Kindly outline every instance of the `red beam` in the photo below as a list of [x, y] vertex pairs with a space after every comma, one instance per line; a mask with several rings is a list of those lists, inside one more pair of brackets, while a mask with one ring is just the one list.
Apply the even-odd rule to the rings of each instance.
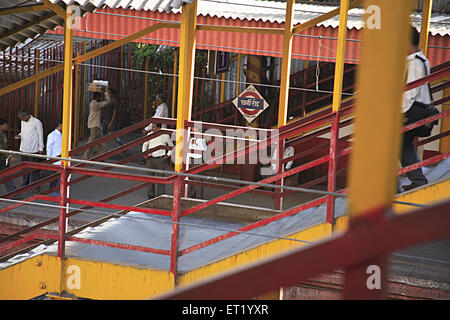
[[170, 216], [172, 212], [165, 210], [155, 209], [136, 207], [123, 205], [113, 204], [102, 203], [93, 201], [81, 200], [77, 199], [69, 198], [68, 203], [88, 206], [92, 207], [96, 207], [112, 209], [118, 210], [129, 211], [133, 211], [151, 214], [161, 215], [166, 216]]
[[272, 291], [284, 286], [289, 286], [327, 272], [343, 267], [361, 264], [370, 259], [411, 246], [450, 236], [450, 200], [427, 208], [417, 210], [411, 213], [393, 217], [386, 222], [359, 226], [340, 235], [334, 236], [333, 239], [303, 248], [297, 248], [289, 251], [237, 269], [190, 286], [184, 287], [159, 297], [159, 299], [180, 300], [231, 300], [250, 299], [263, 293]]

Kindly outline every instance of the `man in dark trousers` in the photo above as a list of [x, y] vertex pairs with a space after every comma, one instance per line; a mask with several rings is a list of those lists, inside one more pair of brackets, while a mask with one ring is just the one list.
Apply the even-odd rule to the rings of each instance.
[[[4, 150], [8, 150], [8, 146], [7, 133], [9, 129], [9, 125], [7, 120], [3, 119], [0, 119], [0, 149]], [[9, 155], [5, 153], [0, 153], [0, 171], [8, 168], [9, 167], [9, 163], [13, 158]], [[5, 188], [8, 193], [13, 191], [17, 189], [13, 181], [9, 181], [4, 184]]]
[[[38, 154], [43, 155], [45, 146], [44, 144], [43, 129], [42, 122], [38, 119], [34, 117], [27, 111], [22, 110], [18, 112], [18, 117], [21, 121], [21, 132], [15, 136], [15, 139], [21, 140], [20, 145], [19, 151], [30, 154]], [[38, 181], [40, 178], [40, 170], [34, 170], [31, 174], [27, 174], [23, 176], [23, 187], [31, 183]], [[40, 162], [43, 161], [39, 158], [28, 156], [21, 156], [21, 162], [29, 161]], [[35, 190], [35, 192], [39, 192], [40, 188], [38, 186]]]
[[[152, 169], [167, 170], [169, 166], [169, 161], [172, 151], [173, 150], [169, 150], [161, 149], [152, 152], [145, 157], [145, 163], [147, 168]], [[159, 146], [164, 146], [175, 147], [169, 135], [167, 134], [162, 134], [150, 140], [145, 142], [142, 147], [142, 152], [153, 149]], [[154, 198], [164, 194], [165, 190], [165, 184], [151, 184], [148, 188], [148, 199]], [[161, 128], [161, 124], [152, 123], [152, 130], [149, 134], [157, 132]], [[150, 173], [150, 175], [155, 175], [157, 174]]]
[[[407, 58], [407, 84], [431, 74], [430, 73], [430, 63], [418, 46], [420, 38], [418, 31], [413, 27], [411, 27], [411, 44], [409, 54]], [[429, 105], [432, 101], [431, 91], [428, 83], [405, 92], [403, 98], [403, 104], [402, 111], [404, 114], [405, 118], [412, 117], [415, 112], [421, 112], [420, 107], [415, 103], [417, 102]], [[401, 156], [401, 163], [403, 167], [409, 166], [415, 163], [420, 162], [414, 144], [415, 135], [413, 130], [404, 133], [403, 138], [403, 142]], [[427, 184], [428, 182], [420, 167], [407, 173], [406, 174], [412, 184], [401, 186], [405, 191]]]
[[[119, 113], [117, 97], [116, 91], [114, 88], [110, 88], [109, 91], [110, 99], [110, 103], [104, 107], [103, 112], [102, 127], [103, 135], [107, 135], [111, 134], [117, 130], [119, 121]], [[121, 137], [117, 137], [114, 139], [118, 146], [120, 146], [124, 144], [120, 138]]]

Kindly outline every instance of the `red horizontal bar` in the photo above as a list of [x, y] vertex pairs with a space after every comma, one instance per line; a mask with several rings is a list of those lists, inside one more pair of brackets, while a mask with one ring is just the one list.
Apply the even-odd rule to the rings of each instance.
[[432, 81], [438, 80], [447, 76], [450, 75], [450, 66], [448, 66], [427, 76], [410, 83], [406, 85], [405, 91], [407, 91], [420, 86], [429, 82], [434, 82]]
[[438, 140], [447, 136], [450, 135], [450, 130], [447, 131], [442, 133], [441, 133], [425, 139], [418, 141], [417, 146], [423, 145], [433, 141]]
[[[284, 286], [288, 286], [336, 269], [360, 265], [374, 258], [415, 245], [430, 241], [444, 238], [450, 236], [450, 200], [428, 208], [420, 209], [408, 214], [396, 216], [382, 223], [374, 223], [352, 228], [340, 235], [336, 235], [330, 240], [306, 247], [295, 248], [280, 255], [268, 258], [264, 260], [195, 284], [175, 290], [158, 298], [161, 299], [182, 300], [209, 299], [226, 300], [249, 299], [263, 293], [272, 291]], [[266, 275], [277, 275], [271, 277]]]
[[66, 236], [66, 241], [70, 241], [75, 242], [88, 244], [107, 247], [135, 251], [165, 255], [171, 255], [169, 250], [158, 249], [140, 246], [126, 244], [120, 243], [110, 242], [98, 240], [81, 238], [77, 237], [70, 236]]
[[[317, 199], [301, 205], [286, 211], [278, 214], [266, 219], [253, 223], [241, 228], [237, 229], [237, 230], [242, 232], [249, 231], [262, 226], [266, 225], [270, 223], [281, 219], [288, 216], [296, 214], [301, 211], [323, 204], [327, 201], [327, 197], [324, 197]], [[241, 233], [235, 232], [229, 232], [219, 236], [195, 245], [185, 249], [181, 250], [179, 255], [181, 256], [203, 248], [216, 243], [227, 239], [240, 234]]]
[[[218, 197], [190, 208], [183, 211], [181, 216], [185, 216], [209, 206], [228, 199], [259, 187], [255, 185], [248, 185], [232, 192]], [[282, 178], [310, 168], [325, 162], [329, 160], [329, 155], [325, 156], [290, 170], [283, 172], [271, 177], [266, 178], [260, 181], [260, 183], [271, 183]]]
[[446, 153], [442, 154], [429, 158], [425, 160], [403, 168], [398, 170], [398, 175], [401, 175], [416, 169], [432, 164], [438, 161], [444, 160], [450, 156], [450, 151]]
[[450, 110], [447, 110], [433, 116], [431, 116], [426, 118], [410, 124], [403, 127], [402, 132], [405, 132], [416, 128], [433, 121], [446, 117], [450, 115]]
[[165, 184], [172, 184], [170, 177], [158, 177], [146, 175], [136, 175], [121, 173], [102, 170], [90, 169], [81, 168], [73, 167], [66, 167], [69, 172], [72, 173], [93, 176], [120, 179], [125, 180], [147, 182]]
[[57, 240], [59, 235], [55, 234], [37, 233], [23, 238], [9, 243], [4, 245], [0, 246], [0, 252], [2, 252], [20, 245], [34, 240], [37, 239], [52, 239]]
[[133, 211], [145, 213], [150, 214], [154, 214], [166, 216], [171, 216], [171, 211], [156, 209], [145, 208], [122, 205], [103, 203], [99, 202], [84, 200], [69, 198], [68, 197], [67, 202], [73, 204], [84, 205], [94, 207], [98, 207], [112, 209], [128, 211]]

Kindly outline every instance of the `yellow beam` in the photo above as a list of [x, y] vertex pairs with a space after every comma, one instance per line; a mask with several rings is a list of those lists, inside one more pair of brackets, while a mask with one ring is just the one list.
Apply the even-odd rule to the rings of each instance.
[[60, 64], [53, 67], [39, 73], [7, 86], [2, 88], [0, 88], [0, 96], [1, 96], [10, 92], [39, 80], [44, 78], [55, 73], [62, 71], [64, 68], [64, 64]]
[[182, 6], [182, 15], [180, 37], [179, 71], [178, 88], [177, 126], [176, 141], [175, 170], [179, 173], [183, 167], [183, 152], [184, 130], [184, 124], [186, 120], [190, 120], [192, 104], [193, 81], [195, 57], [196, 30], [197, 16], [197, 1], [193, 1], [191, 4], [187, 3]]
[[181, 27], [179, 23], [158, 23], [133, 34], [111, 43], [107, 45], [75, 58], [73, 62], [74, 64], [78, 64], [117, 48], [123, 46], [123, 45], [138, 39], [148, 34], [163, 28], [172, 28], [176, 29]]
[[[71, 147], [72, 129], [72, 95], [73, 61], [72, 63], [73, 53], [73, 32], [70, 21], [71, 17], [71, 11], [69, 11], [69, 7], [67, 7], [64, 32], [64, 79], [63, 102], [62, 125], [62, 150], [61, 157], [68, 158]], [[68, 161], [64, 161], [64, 166], [70, 165]]]
[[[412, 6], [412, 1], [373, 0], [365, 0], [364, 7], [376, 6], [380, 9], [378, 16], [372, 17], [379, 21], [380, 28], [373, 27], [363, 29], [361, 55], [361, 65], [358, 74], [357, 85], [359, 92], [357, 96], [355, 127], [353, 150], [350, 163], [348, 208], [350, 219], [354, 220], [372, 210], [383, 210], [390, 207], [396, 190], [396, 176], [401, 140], [401, 126], [403, 119], [401, 111], [402, 96], [405, 83], [406, 58], [410, 39], [409, 23]], [[352, 294], [357, 291], [364, 298], [383, 298], [387, 279], [388, 256], [384, 256], [367, 262], [366, 265], [351, 266], [346, 269], [347, 274], [344, 295], [344, 299], [357, 299]], [[369, 265], [378, 265], [380, 269], [381, 290], [369, 290], [363, 277], [367, 278], [366, 270]], [[379, 103], [381, 96], [384, 103]], [[384, 119], [381, 122], [373, 119]]]
[[289, 94], [290, 74], [291, 66], [292, 46], [293, 32], [292, 34], [293, 22], [293, 10], [294, 0], [287, 0], [286, 7], [286, 14], [284, 34], [283, 43], [283, 52], [281, 72], [280, 89], [279, 105], [278, 116], [278, 128], [286, 124], [287, 118], [288, 100]]
[[[84, 86], [84, 82], [80, 82], [80, 66], [78, 64], [74, 69], [74, 86], [75, 84], [74, 93], [74, 102], [73, 111], [72, 113], [74, 118], [73, 122], [74, 128], [73, 136], [74, 140], [73, 142], [73, 146], [75, 149], [78, 145], [79, 130], [80, 124], [79, 126], [80, 112], [80, 83]], [[78, 51], [77, 56], [80, 55]]]
[[146, 72], [144, 74], [144, 102], [143, 106], [144, 110], [144, 119], [148, 118], [147, 117], [147, 113], [148, 97], [148, 75], [147, 71], [149, 70], [149, 64], [148, 59], [146, 59], [144, 68]]
[[[85, 102], [86, 92], [85, 84], [86, 80], [86, 68], [83, 64], [83, 66], [81, 66], [81, 78], [80, 83], [82, 84], [81, 87], [80, 102], [81, 100], [80, 112], [81, 116], [85, 114], [86, 104]], [[81, 45], [81, 54], [86, 54], [86, 43], [84, 40]], [[81, 130], [81, 139], [84, 139], [85, 135], [85, 127], [86, 126], [82, 125], [80, 126]], [[81, 118], [84, 119], [84, 116]], [[119, 87], [118, 90], [120, 89]]]
[[237, 57], [238, 61], [237, 66], [237, 71], [236, 88], [236, 96], [238, 96], [240, 92], [239, 92], [241, 77], [241, 67], [242, 63], [241, 61], [242, 55], [239, 53]]
[[[293, 34], [298, 33], [302, 31], [311, 27], [313, 27], [318, 24], [340, 14], [340, 8], [338, 8], [333, 10], [318, 17], [301, 24], [297, 25], [293, 28]], [[350, 3], [349, 8], [350, 9], [356, 8], [357, 7], [361, 5], [362, 1], [363, 0], [355, 0]]]
[[[172, 103], [171, 116], [172, 118], [175, 117], [175, 109], [177, 93], [177, 77], [174, 76], [172, 82], [173, 80], [172, 87]], [[178, 58], [179, 49], [177, 48], [175, 48], [174, 53], [174, 65], [173, 74], [177, 74]]]
[[224, 102], [225, 98], [225, 86], [226, 74], [225, 72], [221, 74], [221, 80], [222, 80], [220, 84], [220, 99], [219, 103], [220, 103]]
[[226, 26], [210, 25], [198, 25], [197, 28], [198, 31], [203, 31], [226, 32], [232, 32], [245, 33], [268, 34], [277, 34], [281, 35], [285, 33], [283, 29], [275, 28], [263, 28], [241, 27]]
[[[84, 54], [73, 59], [73, 65], [78, 64], [114, 49], [120, 47], [129, 42], [137, 39], [147, 34], [155, 31], [162, 28], [179, 28], [179, 23], [160, 23], [144, 29], [134, 34], [121, 39], [114, 42], [96, 50]], [[46, 77], [50, 75], [63, 70], [64, 68], [64, 64], [60, 64], [41, 72], [37, 75], [32, 76], [0, 89], [0, 96], [15, 90], [36, 81]], [[56, 16], [53, 13], [51, 17], [47, 17], [43, 20]], [[7, 37], [8, 36], [3, 36], [0, 40]]]
[[345, 54], [346, 44], [347, 30], [347, 26], [349, 3], [350, 0], [341, 0], [340, 9], [340, 14], [338, 34], [337, 50], [336, 54], [335, 71], [333, 95], [332, 110], [333, 112], [337, 112], [341, 104], [342, 90], [344, 70]]
[[39, 5], [30, 5], [26, 6], [16, 7], [1, 9], [0, 12], [0, 16], [12, 14], [18, 14], [28, 12], [36, 12], [46, 10], [48, 9], [42, 4], [37, 4]]
[[51, 3], [49, 0], [44, 0], [43, 3], [44, 6], [54, 12], [59, 16], [64, 19], [66, 19], [66, 11], [60, 6], [56, 4]]
[[[39, 84], [39, 80], [36, 80], [35, 82], [34, 101], [34, 117], [38, 118], [39, 116], [39, 111], [38, 109], [39, 105], [39, 97], [40, 91]], [[34, 65], [35, 69], [35, 75], [39, 74], [39, 73], [40, 67], [39, 69], [40, 63], [39, 59], [40, 57], [40, 52], [39, 50], [35, 50], [35, 61]]]
[[421, 27], [420, 40], [419, 47], [423, 52], [426, 56], [427, 55], [428, 43], [429, 34], [429, 30], [431, 14], [432, 10], [433, 0], [423, 0], [422, 16], [421, 23]]

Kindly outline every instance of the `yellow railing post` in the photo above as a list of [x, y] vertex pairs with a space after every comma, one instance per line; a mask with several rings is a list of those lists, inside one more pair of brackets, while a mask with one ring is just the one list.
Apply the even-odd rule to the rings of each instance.
[[[62, 151], [61, 156], [68, 159], [71, 146], [72, 112], [72, 98], [73, 94], [72, 89], [73, 67], [73, 30], [70, 22], [72, 12], [69, 6], [67, 8], [66, 13], [64, 33], [64, 82], [63, 96], [62, 129]], [[66, 161], [64, 161], [64, 167], [70, 164]]]
[[[288, 109], [289, 91], [292, 49], [293, 31], [293, 8], [295, 1], [293, 0], [287, 0], [286, 4], [285, 25], [283, 40], [283, 53], [281, 65], [280, 91], [278, 113], [278, 128], [286, 124], [287, 120]], [[278, 141], [278, 158], [280, 163], [283, 157], [284, 141]], [[283, 197], [277, 197], [274, 205], [275, 209], [282, 209]], [[279, 165], [277, 173], [283, 172], [283, 165]], [[275, 183], [283, 186], [283, 179], [281, 179]]]
[[294, 0], [287, 0], [286, 5], [286, 11], [285, 28], [283, 42], [283, 51], [281, 72], [280, 89], [279, 105], [278, 116], [278, 127], [285, 125], [287, 120], [288, 99], [289, 93], [290, 76], [291, 62], [292, 50], [293, 28], [293, 10]]
[[[396, 191], [396, 176], [401, 140], [401, 127], [403, 118], [401, 112], [402, 96], [405, 85], [406, 58], [410, 39], [410, 29], [409, 24], [412, 5], [412, 1], [366, 0], [363, 7], [378, 9], [369, 11], [365, 18], [367, 22], [377, 21], [380, 23], [368, 23], [362, 34], [361, 63], [357, 78], [358, 95], [356, 99], [354, 146], [350, 164], [348, 209], [350, 218], [350, 229], [357, 223], [381, 223], [385, 220]], [[388, 269], [388, 255], [372, 260], [363, 265], [357, 265], [347, 268], [344, 295], [344, 299], [382, 299], [386, 288]]]
[[[175, 117], [175, 109], [177, 93], [177, 77], [174, 76], [172, 81], [172, 109], [171, 116], [172, 118]], [[178, 61], [178, 55], [179, 51], [177, 47], [174, 51], [174, 65], [173, 74], [175, 74], [177, 73]]]
[[178, 86], [177, 126], [176, 141], [175, 168], [177, 172], [181, 172], [183, 165], [183, 151], [184, 125], [186, 120], [190, 120], [192, 105], [193, 80], [195, 56], [196, 31], [197, 15], [197, 1], [195, 0], [192, 4], [187, 3], [182, 6], [182, 15], [180, 35], [179, 73]]
[[347, 25], [349, 5], [349, 0], [341, 0], [340, 7], [339, 27], [338, 32], [338, 37], [335, 67], [334, 85], [333, 94], [332, 111], [337, 112], [339, 108], [341, 103], [344, 69], [345, 55], [346, 43], [347, 29]]
[[[40, 91], [39, 80], [35, 80], [34, 103], [34, 117], [38, 118], [39, 116], [39, 103]], [[39, 74], [40, 70], [40, 52], [37, 48], [35, 51], [35, 65], [34, 63], [35, 71], [35, 75]]]
[[420, 41], [419, 46], [425, 55], [427, 55], [428, 44], [429, 32], [430, 21], [433, 3], [433, 0], [423, 0], [422, 13], [421, 26]]

